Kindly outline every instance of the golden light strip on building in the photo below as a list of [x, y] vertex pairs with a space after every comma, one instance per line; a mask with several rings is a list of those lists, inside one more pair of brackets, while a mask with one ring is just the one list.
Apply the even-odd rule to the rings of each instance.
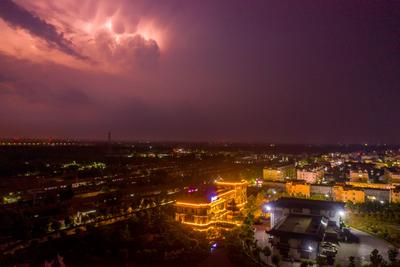
[[215, 183], [215, 184], [220, 185], [242, 185], [247, 184], [247, 181], [235, 182], [222, 182], [218, 181], [216, 182]]
[[235, 190], [229, 190], [229, 191], [219, 194], [216, 195], [219, 197], [221, 197], [231, 193], [235, 193]]
[[350, 185], [356, 187], [366, 188], [381, 189], [394, 189], [395, 187], [394, 185], [390, 184], [373, 184], [369, 183], [353, 182], [346, 182], [346, 185]]
[[224, 199], [218, 199], [214, 201], [209, 203], [196, 203], [180, 202], [176, 202], [176, 205], [184, 205], [198, 207], [205, 207], [213, 205], [219, 204], [219, 203], [224, 201]]
[[215, 220], [211, 221], [207, 223], [203, 224], [190, 222], [181, 222], [181, 223], [194, 226], [208, 226], [214, 224], [221, 223], [225, 223], [227, 224], [239, 226], [242, 225], [242, 224], [229, 221], [219, 220]]

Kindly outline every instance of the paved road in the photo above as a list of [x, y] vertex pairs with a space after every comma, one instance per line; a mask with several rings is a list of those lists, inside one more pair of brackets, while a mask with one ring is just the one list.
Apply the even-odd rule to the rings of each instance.
[[350, 244], [346, 243], [340, 243], [338, 254], [336, 255], [335, 264], [340, 264], [345, 267], [348, 263], [348, 258], [353, 255], [356, 259], [356, 263], [358, 267], [369, 261], [369, 256], [372, 250], [377, 249], [387, 262], [388, 258], [387, 257], [387, 251], [391, 246], [390, 244], [383, 240], [372, 236], [366, 233], [352, 228], [351, 231], [354, 234], [359, 237], [360, 243], [354, 243]]
[[[383, 240], [372, 236], [364, 232], [355, 229], [351, 229], [352, 233], [359, 237], [360, 243], [340, 243], [338, 254], [336, 255], [335, 264], [340, 264], [343, 266], [348, 266], [348, 258], [351, 256], [355, 256], [356, 260], [356, 265], [359, 266], [369, 261], [369, 256], [372, 250], [376, 248], [384, 258], [388, 262], [387, 254], [387, 250], [392, 246], [390, 244]], [[266, 227], [259, 226], [255, 226], [256, 230], [255, 233], [255, 237], [260, 247], [264, 247], [266, 245], [270, 245], [268, 242], [268, 236], [265, 232]], [[283, 266], [288, 266], [292, 267], [299, 266], [299, 263], [292, 263], [285, 262], [280, 265]], [[266, 258], [262, 256], [261, 258], [266, 262]]]

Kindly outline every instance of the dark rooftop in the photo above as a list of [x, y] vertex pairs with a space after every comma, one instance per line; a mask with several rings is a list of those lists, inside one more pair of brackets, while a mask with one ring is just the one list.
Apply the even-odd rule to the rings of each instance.
[[321, 240], [325, 231], [328, 222], [323, 223], [326, 217], [322, 216], [309, 215], [293, 214], [289, 214], [285, 219], [278, 224], [271, 230], [269, 232], [270, 235], [287, 236], [293, 238], [309, 238], [317, 240]]
[[318, 200], [317, 200], [294, 198], [283, 197], [271, 203], [271, 205], [275, 207], [292, 208], [308, 208], [313, 209], [317, 208], [322, 209], [344, 209], [345, 204], [341, 202]]

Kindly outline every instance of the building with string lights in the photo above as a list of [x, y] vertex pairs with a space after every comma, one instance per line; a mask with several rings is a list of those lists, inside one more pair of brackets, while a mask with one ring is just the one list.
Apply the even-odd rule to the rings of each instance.
[[243, 208], [247, 200], [247, 182], [243, 180], [239, 181], [220, 180], [215, 182], [213, 185], [205, 188], [192, 188], [178, 198], [175, 204], [175, 220], [198, 229], [206, 229], [217, 226], [222, 227], [235, 225], [241, 223], [235, 221], [234, 218]]

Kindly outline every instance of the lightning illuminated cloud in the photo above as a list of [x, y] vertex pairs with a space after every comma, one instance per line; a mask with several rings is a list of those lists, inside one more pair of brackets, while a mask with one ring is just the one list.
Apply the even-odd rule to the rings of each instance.
[[62, 33], [58, 33], [55, 27], [39, 17], [33, 14], [24, 8], [16, 4], [10, 0], [2, 0], [0, 3], [0, 17], [7, 23], [12, 27], [16, 27], [21, 28], [26, 30], [30, 33], [43, 39], [51, 46], [55, 46], [63, 52], [80, 59], [88, 59], [76, 51], [72, 44], [69, 40], [65, 39]]
[[[19, 1], [5, 0], [0, 2], [0, 18], [6, 23], [0, 23], [0, 27], [8, 37], [6, 42], [0, 44], [0, 51], [21, 58], [40, 62], [50, 61], [76, 68], [101, 71], [118, 72], [141, 68], [146, 68], [156, 65], [160, 52], [159, 43], [162, 35], [154, 28], [152, 23], [139, 18], [125, 18], [124, 14], [120, 11], [118, 1], [112, 5], [109, 5], [110, 1], [39, 1]], [[72, 8], [80, 6], [83, 10]], [[49, 57], [49, 52], [54, 55]]]
[[208, 140], [306, 142], [398, 142], [400, 131], [393, 123], [398, 120], [397, 101], [400, 97], [398, 40], [399, 32], [399, 1], [368, 1], [362, 5], [355, 1], [280, 1], [260, 1], [223, 0], [217, 1], [151, 0], [0, 0], [0, 136], [17, 136], [102, 137], [105, 131], [112, 130], [116, 138], [174, 140]]

